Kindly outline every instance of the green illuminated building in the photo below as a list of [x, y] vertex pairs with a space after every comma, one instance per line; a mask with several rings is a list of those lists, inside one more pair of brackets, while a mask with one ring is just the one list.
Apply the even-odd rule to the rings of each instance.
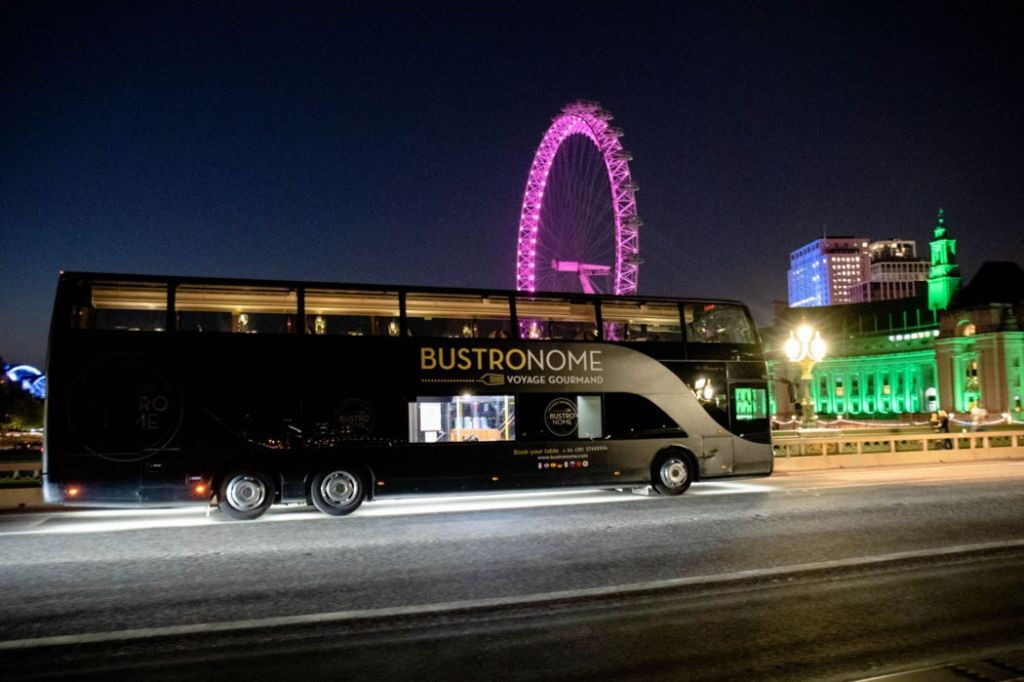
[[956, 257], [956, 240], [947, 237], [947, 230], [944, 223], [944, 211], [940, 208], [938, 212], [937, 223], [934, 232], [934, 239], [930, 242], [931, 262], [928, 280], [928, 308], [934, 310], [946, 310], [960, 284], [961, 279]]
[[803, 323], [809, 323], [821, 332], [828, 345], [826, 360], [814, 366], [811, 395], [816, 413], [823, 416], [843, 415], [852, 419], [891, 419], [910, 413], [925, 413], [938, 408], [939, 395], [934, 346], [940, 327], [939, 312], [929, 309], [924, 295], [918, 298], [815, 308], [787, 308], [777, 311], [776, 324], [763, 332], [772, 375], [780, 378], [773, 386], [773, 414], [784, 420], [794, 415], [788, 396], [787, 380], [795, 389], [799, 379], [799, 370], [781, 356], [782, 345], [790, 330]]
[[936, 361], [939, 373], [940, 401], [958, 411], [967, 411], [976, 405], [992, 413], [1022, 414], [1024, 387], [1024, 272], [1018, 264], [1010, 262], [986, 262], [968, 285], [958, 292], [948, 312], [942, 316], [940, 335], [935, 344]]
[[780, 422], [790, 421], [796, 414], [792, 398], [799, 394], [799, 369], [784, 357], [781, 346], [793, 328], [807, 322], [820, 330], [828, 345], [826, 359], [814, 367], [810, 389], [815, 412], [823, 418], [843, 417], [856, 420], [893, 420], [922, 419], [935, 409], [965, 414], [975, 407], [986, 410], [991, 418], [1006, 414], [1024, 422], [1024, 271], [1017, 263], [986, 262], [967, 286], [963, 287], [956, 259], [956, 240], [950, 238], [940, 209], [931, 247], [931, 264], [927, 291], [916, 298], [823, 307], [797, 308], [779, 307], [774, 325], [762, 331], [774, 381], [770, 407]]

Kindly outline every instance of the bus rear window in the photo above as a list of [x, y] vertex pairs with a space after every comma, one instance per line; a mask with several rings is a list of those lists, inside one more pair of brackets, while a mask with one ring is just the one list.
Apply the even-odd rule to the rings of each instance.
[[492, 297], [476, 295], [461, 295], [410, 293], [406, 295], [406, 311], [407, 325], [410, 335], [418, 337], [456, 338], [509, 338], [511, 334], [511, 319], [509, 298], [503, 297]]
[[167, 286], [163, 284], [134, 282], [99, 281], [80, 283], [72, 313], [71, 327], [81, 329], [115, 330], [126, 331], [164, 331], [167, 319]]
[[623, 301], [605, 301], [601, 303], [602, 318], [606, 340], [632, 342], [681, 342], [682, 336], [678, 306], [674, 303], [647, 303], [621, 300]]
[[321, 289], [307, 289], [305, 293], [306, 333], [320, 335], [377, 336], [399, 336], [399, 297], [397, 292], [352, 291]]
[[294, 289], [273, 287], [181, 284], [176, 288], [175, 307], [177, 315], [177, 330], [184, 332], [284, 333], [294, 333], [295, 318], [297, 313], [297, 294]]
[[521, 338], [534, 339], [571, 340], [594, 340], [598, 337], [594, 304], [587, 302], [575, 302], [567, 300], [518, 298], [517, 303], [517, 313], [520, 324]]
[[683, 307], [688, 343], [757, 344], [756, 334], [748, 316], [741, 306], [717, 303], [696, 304], [686, 303]]

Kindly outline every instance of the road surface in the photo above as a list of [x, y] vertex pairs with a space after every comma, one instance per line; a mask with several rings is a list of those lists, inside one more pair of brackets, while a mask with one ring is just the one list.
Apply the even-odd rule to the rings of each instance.
[[854, 679], [1024, 647], [1024, 462], [992, 462], [803, 473], [748, 480], [697, 484], [682, 498], [661, 498], [606, 491], [551, 491], [521, 495], [414, 498], [371, 502], [350, 518], [328, 518], [302, 508], [283, 508], [256, 522], [225, 523], [198, 510], [95, 511], [0, 515], [0, 677], [176, 679], [222, 675], [278, 680], [283, 673], [363, 679], [426, 677], [523, 679], [624, 676], [641, 679]]

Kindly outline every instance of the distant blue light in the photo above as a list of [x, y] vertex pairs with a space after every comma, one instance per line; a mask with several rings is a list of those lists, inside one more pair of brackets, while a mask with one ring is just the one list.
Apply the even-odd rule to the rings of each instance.
[[41, 376], [43, 374], [40, 370], [28, 365], [19, 365], [11, 368], [6, 372], [9, 381], [21, 383], [26, 379], [34, 379]]
[[17, 384], [24, 390], [34, 397], [41, 399], [45, 399], [46, 389], [46, 377], [41, 371], [34, 367], [27, 365], [20, 365], [9, 368], [6, 372], [6, 376], [11, 382]]
[[27, 390], [34, 397], [38, 399], [46, 399], [46, 387], [47, 383], [46, 376], [42, 375], [37, 378], [30, 386]]

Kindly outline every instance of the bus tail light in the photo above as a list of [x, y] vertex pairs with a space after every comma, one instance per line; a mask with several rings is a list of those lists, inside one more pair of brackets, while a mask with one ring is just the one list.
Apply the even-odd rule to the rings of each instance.
[[66, 495], [70, 498], [77, 498], [81, 492], [81, 488], [78, 486], [71, 486], [66, 489]]

